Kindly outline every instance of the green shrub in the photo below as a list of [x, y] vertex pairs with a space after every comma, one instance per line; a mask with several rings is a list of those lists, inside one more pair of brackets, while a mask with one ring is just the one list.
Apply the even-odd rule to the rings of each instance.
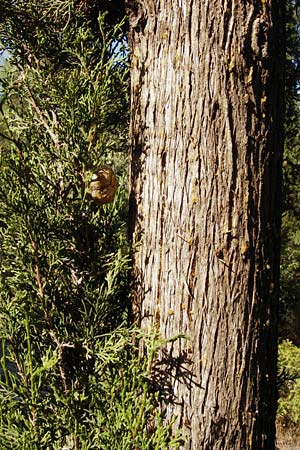
[[[27, 321], [24, 325], [27, 332], [27, 351], [18, 354], [18, 370], [7, 369], [7, 362], [17, 363], [10, 349], [6, 349], [7, 357], [2, 356], [2, 366], [5, 377], [0, 386], [0, 412], [1, 416], [0, 429], [0, 441], [1, 449], [28, 450], [73, 449], [106, 450], [110, 449], [121, 450], [160, 450], [175, 449], [179, 447], [180, 437], [172, 437], [171, 425], [165, 426], [155, 409], [157, 401], [159, 386], [155, 389], [152, 373], [153, 364], [161, 343], [154, 335], [142, 336], [138, 330], [121, 327], [106, 335], [94, 337], [83, 342], [86, 364], [94, 367], [84, 373], [84, 380], [79, 376], [69, 385], [65, 385], [62, 362], [63, 352], [73, 348], [67, 344], [48, 350], [38, 361], [33, 352], [34, 342], [31, 341], [29, 325]], [[139, 355], [138, 344], [141, 337], [146, 350], [142, 359]], [[81, 366], [82, 371], [87, 369]]]
[[290, 341], [286, 340], [279, 345], [279, 355], [278, 359], [280, 388], [280, 396], [278, 406], [278, 416], [290, 422], [296, 423], [300, 421], [300, 348], [296, 346]]

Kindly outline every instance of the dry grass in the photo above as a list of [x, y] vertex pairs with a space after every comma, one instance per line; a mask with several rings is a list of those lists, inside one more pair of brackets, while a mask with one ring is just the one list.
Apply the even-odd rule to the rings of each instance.
[[288, 423], [282, 419], [278, 419], [276, 428], [277, 432], [277, 440], [276, 445], [278, 450], [300, 450], [300, 424], [294, 424]]

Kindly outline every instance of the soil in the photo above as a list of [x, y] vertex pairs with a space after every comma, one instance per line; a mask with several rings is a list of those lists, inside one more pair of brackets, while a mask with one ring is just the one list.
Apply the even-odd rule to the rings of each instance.
[[296, 425], [284, 423], [279, 420], [277, 423], [277, 435], [276, 450], [300, 450], [300, 425], [298, 424]]

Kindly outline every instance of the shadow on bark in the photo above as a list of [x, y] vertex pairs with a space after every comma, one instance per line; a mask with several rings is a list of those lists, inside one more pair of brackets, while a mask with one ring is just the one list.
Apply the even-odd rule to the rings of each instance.
[[176, 344], [181, 337], [180, 337], [173, 342], [172, 341], [170, 348], [163, 348], [160, 352], [160, 354], [154, 363], [152, 371], [152, 377], [153, 391], [158, 393], [158, 400], [161, 405], [165, 406], [169, 404], [176, 405], [180, 405], [182, 402], [182, 398], [179, 402], [177, 390], [180, 385], [180, 392], [183, 384], [185, 385], [189, 391], [194, 387], [200, 387], [199, 383], [197, 383], [195, 379], [196, 377], [192, 370], [193, 362], [186, 350], [181, 351], [178, 355], [174, 356], [173, 354]]

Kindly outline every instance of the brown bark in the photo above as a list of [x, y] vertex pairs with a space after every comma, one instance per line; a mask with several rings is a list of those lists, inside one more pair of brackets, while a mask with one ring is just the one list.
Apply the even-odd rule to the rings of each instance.
[[132, 109], [131, 128], [132, 150], [131, 179], [131, 213], [134, 253], [134, 307], [144, 329], [154, 325], [165, 338], [183, 333], [187, 338], [168, 345], [164, 358], [165, 375], [170, 374], [171, 390], [165, 393], [164, 411], [168, 420], [177, 415], [176, 427], [181, 426], [186, 434], [183, 448], [193, 450], [274, 449], [276, 398], [276, 367], [281, 165], [282, 140], [281, 129], [282, 102], [281, 73], [283, 58], [283, 2], [278, 0], [177, 0], [129, 1], [131, 51]]

